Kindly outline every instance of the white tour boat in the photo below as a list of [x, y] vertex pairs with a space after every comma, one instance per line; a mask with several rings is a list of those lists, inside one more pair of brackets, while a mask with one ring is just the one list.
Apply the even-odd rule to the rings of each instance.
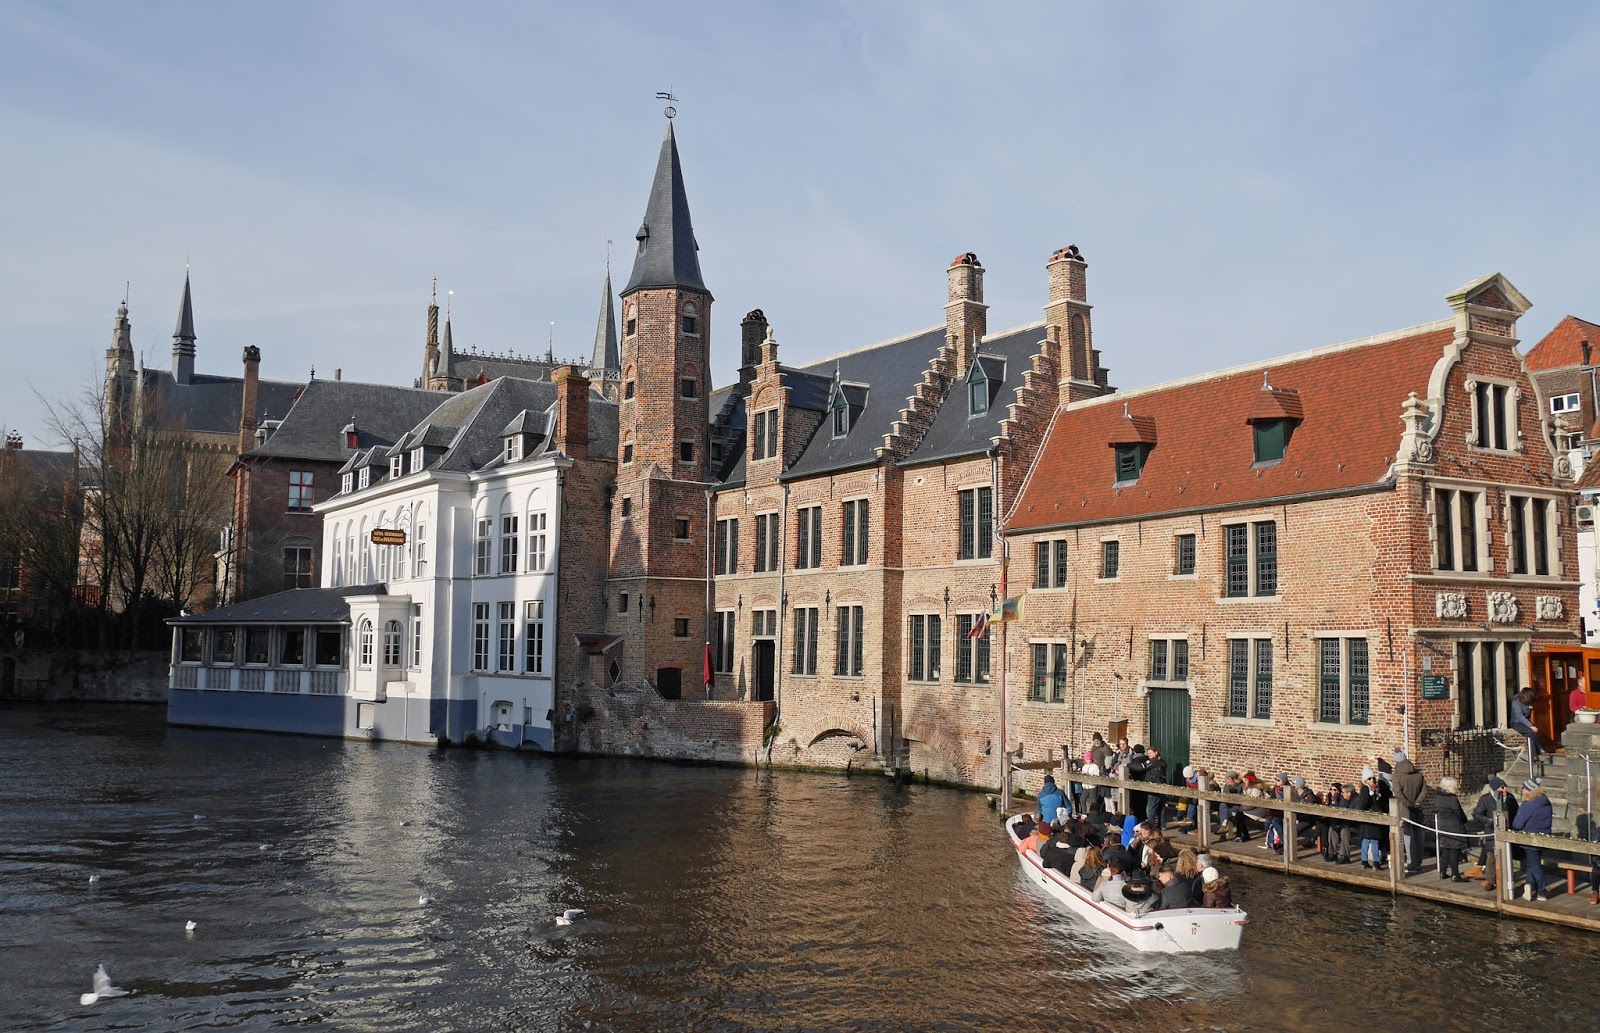
[[1248, 916], [1241, 908], [1194, 908], [1153, 911], [1141, 917], [1130, 915], [1118, 906], [1092, 900], [1090, 892], [1068, 877], [1066, 872], [1044, 867], [1035, 851], [1024, 850], [1017, 830], [1018, 818], [1006, 820], [1005, 827], [1025, 874], [1053, 898], [1101, 931], [1111, 933], [1140, 951], [1175, 953], [1235, 949], [1239, 947]]

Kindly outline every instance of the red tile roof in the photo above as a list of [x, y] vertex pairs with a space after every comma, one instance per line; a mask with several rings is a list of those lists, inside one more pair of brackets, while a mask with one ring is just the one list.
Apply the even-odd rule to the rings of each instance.
[[1591, 364], [1600, 361], [1600, 325], [1570, 315], [1564, 318], [1527, 353], [1524, 363], [1531, 372], [1584, 366], [1582, 342], [1586, 340], [1592, 347]]
[[1600, 457], [1589, 460], [1575, 486], [1578, 491], [1593, 491], [1600, 488]]
[[[1402, 434], [1401, 410], [1409, 391], [1427, 397], [1430, 374], [1453, 337], [1453, 323], [1447, 320], [1395, 333], [1076, 404], [1059, 411], [1006, 527], [1011, 531], [1132, 519], [1183, 510], [1243, 505], [1307, 494], [1334, 492], [1378, 485], [1389, 469]], [[1266, 404], [1287, 409], [1287, 392], [1294, 392], [1304, 417], [1294, 431], [1282, 461], [1254, 470], [1254, 440], [1247, 418], [1258, 413], [1263, 393], [1275, 396]], [[1125, 410], [1152, 419], [1161, 433], [1134, 486], [1114, 488], [1114, 465], [1104, 446], [1127, 437]], [[1264, 372], [1272, 387], [1263, 390]]]

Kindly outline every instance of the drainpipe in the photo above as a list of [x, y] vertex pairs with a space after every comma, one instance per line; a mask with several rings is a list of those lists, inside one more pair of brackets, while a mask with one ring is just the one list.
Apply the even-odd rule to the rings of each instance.
[[[1008, 750], [1007, 726], [1008, 720], [1007, 694], [1008, 642], [1009, 623], [1002, 620], [999, 680], [999, 758], [1001, 781], [1000, 788], [1001, 798], [1000, 811], [1007, 815], [1012, 802], [1012, 781]], [[998, 467], [998, 449], [990, 448], [992, 519], [995, 529], [999, 528]], [[1007, 575], [1008, 566], [1005, 562], [1005, 541], [1003, 535], [995, 535], [999, 540], [1001, 568], [999, 610], [1003, 616], [1008, 588]], [[993, 666], [993, 657], [991, 653], [991, 669]]]
[[[555, 571], [555, 590], [549, 593], [549, 618], [545, 626], [556, 630], [548, 655], [552, 691], [551, 706], [551, 728], [550, 745], [553, 750], [556, 746], [556, 726], [562, 710], [556, 695], [560, 681], [560, 658], [563, 637], [560, 633], [560, 574], [563, 562], [560, 546], [565, 524], [564, 503], [564, 488], [565, 470], [557, 465], [554, 511], [558, 526], [553, 532], [547, 528], [547, 554], [544, 571]], [[519, 725], [523, 730], [519, 747], [525, 740], [526, 724]]]

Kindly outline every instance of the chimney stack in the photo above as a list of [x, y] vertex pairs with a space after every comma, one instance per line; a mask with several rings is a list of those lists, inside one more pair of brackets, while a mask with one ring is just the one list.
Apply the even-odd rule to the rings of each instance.
[[20, 432], [13, 430], [6, 435], [4, 446], [6, 450], [22, 450], [24, 442]]
[[239, 453], [243, 454], [255, 446], [256, 417], [259, 395], [259, 379], [260, 351], [257, 346], [250, 345], [243, 348], [243, 381], [239, 433]]
[[761, 346], [767, 335], [768, 322], [761, 309], [755, 309], [746, 314], [741, 323], [741, 362], [739, 370], [740, 392], [747, 395], [761, 360]]
[[1062, 405], [1102, 395], [1111, 390], [1092, 344], [1091, 306], [1086, 301], [1086, 263], [1077, 247], [1073, 245], [1054, 251], [1047, 265], [1048, 279], [1048, 303], [1046, 307], [1047, 338], [1058, 342], [1059, 395]]
[[557, 389], [557, 410], [554, 443], [557, 450], [576, 460], [586, 459], [589, 440], [589, 408], [590, 382], [576, 366], [564, 365], [552, 371], [551, 378]]
[[952, 375], [958, 377], [963, 375], [972, 361], [975, 341], [987, 336], [987, 306], [983, 301], [983, 281], [984, 269], [974, 253], [969, 252], [957, 256], [948, 267], [947, 343], [953, 347], [957, 366]]

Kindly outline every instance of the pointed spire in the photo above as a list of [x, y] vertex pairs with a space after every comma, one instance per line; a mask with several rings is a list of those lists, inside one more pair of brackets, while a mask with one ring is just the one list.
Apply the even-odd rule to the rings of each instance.
[[613, 304], [613, 292], [608, 260], [602, 296], [602, 301], [596, 330], [589, 374], [590, 379], [602, 379], [605, 372], [620, 372], [620, 355], [617, 328]]
[[679, 287], [706, 291], [697, 256], [698, 249], [693, 230], [672, 123], [669, 119], [643, 222], [636, 236], [638, 248], [632, 273], [622, 295], [647, 287]]
[[196, 339], [193, 316], [190, 277], [186, 267], [185, 283], [176, 327], [173, 337], [171, 373], [178, 384], [189, 384], [193, 377]]
[[[453, 352], [453, 344], [451, 324], [451, 310], [454, 290], [448, 290], [447, 297], [443, 335], [441, 350], [444, 356], [450, 356]], [[447, 360], [444, 367], [448, 370], [449, 365]]]

